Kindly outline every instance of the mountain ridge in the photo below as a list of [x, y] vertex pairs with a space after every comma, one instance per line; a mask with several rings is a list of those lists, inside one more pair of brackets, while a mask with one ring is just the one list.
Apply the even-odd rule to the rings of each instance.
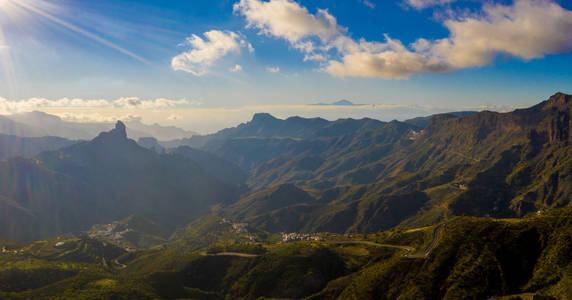
[[[138, 146], [136, 142], [127, 138], [125, 124], [118, 122], [115, 129], [102, 133], [91, 141], [79, 143], [56, 151], [44, 152], [31, 160], [13, 159], [2, 162], [0, 169], [2, 176], [0, 193], [27, 210], [33, 212], [33, 222], [27, 217], [4, 218], [7, 228], [22, 228], [13, 232], [2, 232], [4, 238], [29, 239], [88, 229], [93, 224], [107, 223], [124, 218], [133, 214], [140, 214], [172, 229], [208, 212], [211, 206], [227, 202], [233, 202], [238, 192], [236, 187], [220, 180], [206, 172], [198, 165], [190, 160], [175, 155], [162, 155]], [[4, 203], [0, 208], [2, 212], [13, 211], [13, 205], [9, 206]]]

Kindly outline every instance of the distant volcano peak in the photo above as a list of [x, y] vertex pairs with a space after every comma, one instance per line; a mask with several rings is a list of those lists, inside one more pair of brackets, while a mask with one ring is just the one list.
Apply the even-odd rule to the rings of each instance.
[[356, 104], [351, 101], [346, 99], [343, 99], [338, 101], [330, 103], [321, 103], [311, 104], [309, 105], [318, 106], [363, 106], [366, 104]]
[[255, 113], [252, 120], [253, 122], [258, 121], [275, 120], [277, 119], [269, 113]]

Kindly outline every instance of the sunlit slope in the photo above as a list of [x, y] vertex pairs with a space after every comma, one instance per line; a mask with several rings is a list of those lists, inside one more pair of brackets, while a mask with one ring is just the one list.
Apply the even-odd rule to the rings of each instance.
[[[350, 138], [356, 142], [344, 144], [326, 159], [312, 153], [283, 157], [264, 164], [255, 171], [249, 182], [254, 186], [265, 185], [274, 182], [292, 182], [303, 186], [309, 185], [320, 190], [315, 201], [300, 200], [298, 206], [286, 205], [258, 212], [256, 217], [242, 218], [271, 230], [277, 229], [272, 224], [293, 224], [279, 230], [298, 231], [370, 232], [399, 225], [422, 226], [455, 215], [513, 217], [564, 206], [571, 201], [572, 196], [571, 96], [559, 93], [536, 106], [508, 113], [483, 112], [461, 117], [448, 114], [434, 116], [422, 133], [405, 128], [386, 135], [387, 127], [402, 128], [401, 123], [393, 122], [378, 129], [340, 138]], [[366, 139], [371, 136], [388, 137], [387, 139]], [[337, 167], [323, 169], [327, 165]]]
[[492, 297], [523, 294], [555, 297], [546, 299], [568, 299], [571, 294], [572, 270], [572, 209], [566, 208], [551, 212], [543, 216], [528, 218], [517, 222], [511, 221], [466, 217], [458, 218], [448, 224], [438, 245], [427, 259], [417, 260], [395, 259], [372, 264], [349, 276], [330, 282], [324, 290], [310, 298], [313, 299], [487, 299]]

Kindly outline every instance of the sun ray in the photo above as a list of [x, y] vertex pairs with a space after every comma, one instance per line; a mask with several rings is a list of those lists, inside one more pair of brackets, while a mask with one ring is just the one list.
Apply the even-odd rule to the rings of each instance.
[[35, 6], [28, 1], [21, 1], [15, 2], [11, 0], [0, 0], [1, 1], [6, 1], [17, 5], [27, 10], [43, 17], [55, 23], [92, 40], [126, 55], [134, 59], [149, 65], [151, 65], [151, 63], [142, 57], [112, 42], [93, 33], [83, 29], [75, 25], [61, 19]]
[[0, 62], [2, 69], [2, 77], [4, 81], [7, 86], [7, 95], [2, 95], [14, 100], [16, 94], [16, 88], [15, 71], [14, 67], [10, 48], [7, 43], [5, 39], [3, 30], [1, 25], [0, 28]]

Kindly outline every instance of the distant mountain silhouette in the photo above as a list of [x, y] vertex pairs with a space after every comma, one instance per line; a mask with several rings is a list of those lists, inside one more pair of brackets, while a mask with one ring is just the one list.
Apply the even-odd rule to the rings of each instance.
[[40, 137], [45, 136], [48, 134], [39, 128], [35, 128], [22, 123], [17, 122], [5, 116], [0, 116], [0, 134], [11, 135], [25, 137]]
[[137, 143], [141, 146], [148, 149], [158, 153], [161, 153], [165, 151], [165, 148], [160, 144], [156, 138], [152, 137], [143, 137], [138, 139]]
[[355, 104], [352, 102], [348, 100], [344, 99], [338, 101], [330, 103], [320, 103], [312, 104], [310, 105], [319, 106], [362, 106], [366, 104]]
[[138, 214], [156, 221], [171, 229], [208, 212], [212, 205], [233, 202], [238, 193], [235, 187], [212, 176], [191, 160], [175, 155], [161, 155], [141, 147], [135, 141], [127, 139], [126, 128], [122, 122], [118, 122], [113, 130], [102, 133], [91, 141], [80, 143], [55, 151], [42, 153], [33, 160], [15, 159], [0, 162], [0, 193], [3, 197], [0, 203], [0, 212], [8, 218], [2, 218], [2, 238], [15, 239], [30, 239], [87, 229], [91, 225], [119, 220], [133, 214]]
[[12, 135], [6, 135], [0, 134], [0, 159], [14, 157], [24, 157], [29, 158], [35, 156], [44, 151], [56, 150], [76, 143], [78, 142], [56, 137], [35, 137], [31, 138], [25, 137], [20, 137]]
[[[70, 122], [63, 120], [59, 117], [46, 113], [37, 111], [29, 112], [10, 115], [0, 119], [0, 133], [15, 135], [25, 137], [32, 137], [55, 136], [76, 140], [89, 140], [93, 138], [103, 131], [112, 130], [114, 123], [84, 123]], [[143, 124], [139, 118], [131, 118], [125, 122], [127, 129], [128, 137], [136, 139], [143, 137], [154, 137], [160, 140], [170, 140], [191, 137], [197, 133], [171, 126], [161, 126], [157, 124], [149, 125]], [[10, 123], [5, 120], [12, 121]]]

